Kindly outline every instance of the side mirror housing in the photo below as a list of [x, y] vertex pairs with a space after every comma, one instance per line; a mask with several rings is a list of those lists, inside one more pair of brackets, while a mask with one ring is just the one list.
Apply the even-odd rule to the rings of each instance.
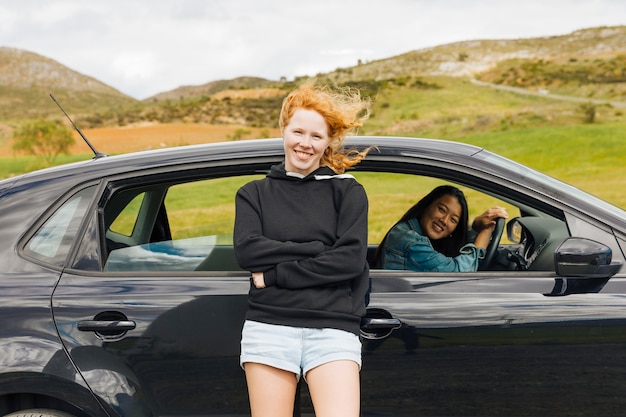
[[616, 274], [621, 268], [622, 264], [619, 262], [612, 262], [612, 250], [607, 246], [601, 243], [585, 238], [570, 237], [563, 242], [557, 249], [554, 256], [555, 270], [557, 276], [566, 277], [599, 278], [608, 278]]

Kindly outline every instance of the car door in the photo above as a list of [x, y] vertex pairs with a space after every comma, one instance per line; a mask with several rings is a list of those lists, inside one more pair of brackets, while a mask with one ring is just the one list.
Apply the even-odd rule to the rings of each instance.
[[[465, 187], [471, 205], [486, 201], [481, 210], [493, 204], [507, 204], [511, 229], [524, 237], [521, 242], [501, 241], [498, 266], [493, 269], [475, 272], [433, 273], [371, 269], [372, 291], [362, 334], [363, 347], [362, 386], [362, 416], [456, 416], [621, 415], [626, 404], [622, 391], [626, 359], [626, 284], [623, 274], [608, 278], [614, 273], [557, 275], [555, 253], [572, 232], [585, 230], [585, 238], [594, 237], [609, 246], [616, 246], [613, 237], [590, 224], [574, 227], [566, 223], [565, 216], [555, 218], [515, 204], [513, 199], [493, 203]], [[358, 177], [366, 187], [370, 201], [370, 218], [389, 215], [388, 228], [421, 196], [440, 181], [431, 179], [417, 180], [414, 175], [392, 176], [386, 185], [378, 173], [376, 181], [368, 175]], [[383, 238], [384, 230], [370, 237], [375, 244]]]
[[249, 177], [182, 180], [160, 176], [153, 178], [148, 176], [140, 179], [124, 179], [108, 182], [102, 189], [100, 201], [94, 204], [73, 268], [65, 271], [54, 293], [52, 304], [56, 325], [66, 349], [76, 366], [76, 378], [83, 378], [92, 391], [120, 415], [248, 415], [249, 409], [244, 373], [239, 365], [239, 344], [249, 288], [249, 274], [239, 270], [232, 252], [232, 230], [234, 215], [234, 193]]
[[372, 271], [371, 317], [399, 319], [400, 327], [394, 330], [376, 329], [366, 333], [363, 342], [362, 397], [364, 415], [416, 416], [427, 415], [575, 415], [621, 415], [626, 401], [621, 394], [626, 356], [626, 304], [622, 294], [607, 293], [551, 295], [559, 280], [548, 273], [477, 273], [428, 275], [406, 272]]

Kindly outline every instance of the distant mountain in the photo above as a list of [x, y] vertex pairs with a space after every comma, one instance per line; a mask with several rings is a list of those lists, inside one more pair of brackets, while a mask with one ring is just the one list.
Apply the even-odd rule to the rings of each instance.
[[[359, 64], [353, 67], [341, 68], [323, 75], [334, 82], [341, 83], [369, 80], [380, 80], [404, 77], [435, 76], [443, 75], [457, 77], [472, 76], [492, 69], [502, 62], [515, 59], [555, 61], [560, 60], [602, 58], [626, 54], [626, 26], [582, 29], [565, 35], [548, 37], [496, 40], [472, 40], [453, 43], [412, 51], [396, 56]], [[186, 86], [158, 94], [143, 101], [185, 100], [214, 94], [225, 89], [260, 88], [275, 86], [278, 82], [252, 77], [242, 77], [232, 80], [222, 80], [196, 86]]]
[[12, 48], [0, 47], [0, 120], [22, 119], [46, 116], [60, 112], [49, 96], [50, 92], [69, 112], [88, 113], [114, 107], [135, 105], [136, 100], [105, 84], [91, 77], [76, 72], [53, 60], [31, 52]]
[[25, 89], [32, 88], [48, 88], [52, 86], [58, 89], [81, 91], [87, 90], [97, 94], [124, 95], [111, 87], [97, 80], [74, 71], [51, 59], [30, 52], [12, 48], [0, 47], [0, 86]]
[[225, 90], [235, 90], [248, 89], [267, 88], [276, 84], [276, 82], [257, 77], [240, 77], [234, 79], [213, 81], [202, 85], [194, 86], [182, 86], [170, 91], [160, 93], [149, 98], [143, 101], [153, 101], [174, 100], [187, 99], [204, 96], [209, 96]]
[[[72, 70], [55, 61], [33, 53], [16, 49], [0, 47], [0, 122], [54, 115], [59, 112], [47, 95], [52, 92], [69, 112], [87, 117], [97, 114], [93, 123], [114, 123], [118, 119], [124, 123], [123, 112], [132, 115], [127, 121], [143, 120], [146, 113], [162, 114], [163, 110], [158, 106], [169, 106], [166, 110], [171, 115], [173, 104], [179, 103], [191, 106], [205, 106], [197, 112], [186, 110], [187, 119], [206, 121], [198, 118], [211, 105], [210, 98], [220, 94], [220, 102], [223, 98], [238, 99], [246, 92], [257, 91], [255, 108], [265, 108], [264, 98], [271, 99], [272, 106], [292, 83], [268, 80], [256, 77], [242, 77], [230, 80], [221, 80], [195, 86], [184, 86], [158, 94], [142, 101], [138, 101], [95, 79]], [[491, 82], [498, 79], [506, 80], [514, 67], [522, 62], [547, 62], [566, 65], [577, 60], [603, 60], [626, 55], [626, 26], [582, 29], [562, 36], [504, 40], [470, 40], [417, 50], [389, 58], [368, 62], [318, 75], [338, 84], [365, 82], [428, 76], [474, 77]], [[209, 121], [217, 120], [217, 114], [231, 114], [234, 103], [227, 109], [218, 109]], [[562, 71], [561, 67], [555, 66], [542, 71]], [[242, 111], [241, 117], [231, 118], [239, 122], [247, 111]]]
[[387, 79], [410, 76], [440, 75], [457, 77], [464, 76], [472, 76], [490, 70], [503, 61], [515, 59], [552, 61], [577, 59], [604, 58], [626, 54], [626, 25], [616, 27], [602, 27], [579, 30], [566, 35], [547, 37], [501, 40], [469, 40], [413, 51], [393, 57], [370, 62], [349, 68], [337, 70], [327, 75], [332, 79], [341, 82], [368, 79]]

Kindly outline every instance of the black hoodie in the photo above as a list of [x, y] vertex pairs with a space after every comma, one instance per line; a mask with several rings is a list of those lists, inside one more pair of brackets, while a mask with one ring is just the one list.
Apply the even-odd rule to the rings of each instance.
[[304, 178], [286, 173], [284, 164], [273, 166], [266, 178], [248, 183], [239, 189], [236, 196], [236, 215], [234, 233], [235, 252], [240, 267], [251, 272], [264, 272], [266, 288], [258, 289], [251, 284], [249, 295], [249, 306], [246, 319], [272, 324], [313, 328], [334, 328], [359, 334], [360, 320], [365, 312], [365, 301], [369, 286], [369, 271], [366, 259], [367, 247], [367, 221], [368, 201], [363, 187], [349, 174], [337, 175], [327, 167], [321, 167]]

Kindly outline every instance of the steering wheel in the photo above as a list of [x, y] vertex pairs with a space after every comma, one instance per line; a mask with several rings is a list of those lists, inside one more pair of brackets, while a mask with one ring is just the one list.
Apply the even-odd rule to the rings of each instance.
[[489, 269], [495, 258], [496, 253], [502, 236], [505, 224], [505, 218], [496, 218], [496, 224], [491, 236], [491, 239], [486, 249], [486, 253], [484, 258], [480, 261], [478, 269], [481, 270], [485, 270]]

